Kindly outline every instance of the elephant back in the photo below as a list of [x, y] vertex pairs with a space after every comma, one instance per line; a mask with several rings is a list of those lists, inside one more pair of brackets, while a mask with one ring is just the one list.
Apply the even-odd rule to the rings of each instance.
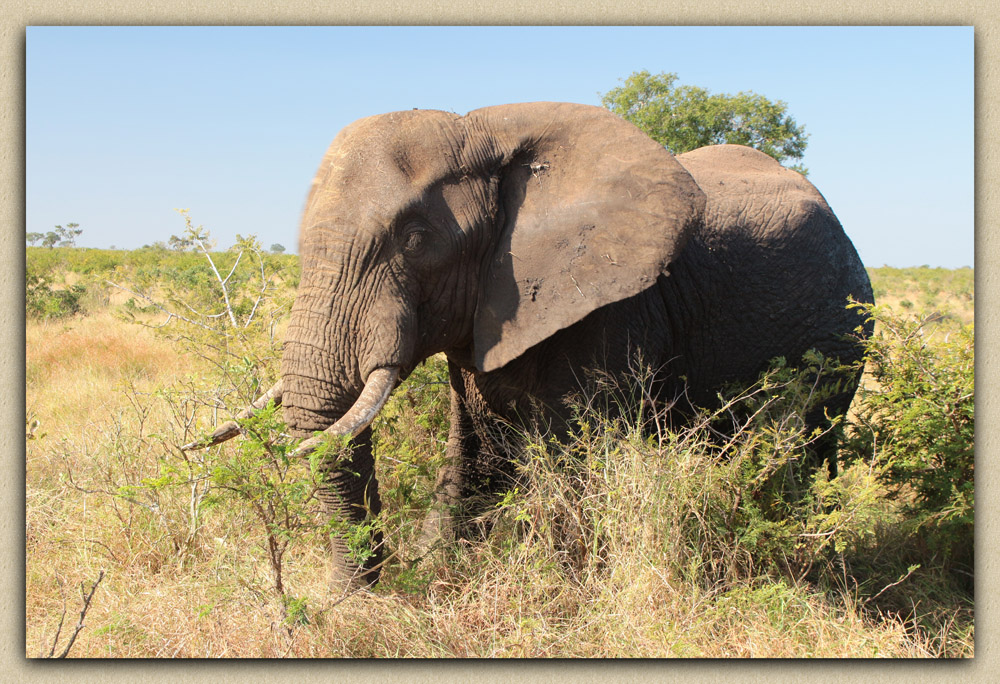
[[703, 349], [719, 348], [722, 340], [738, 340], [747, 353], [708, 363], [720, 377], [709, 380], [707, 385], [760, 371], [774, 357], [783, 356], [791, 360], [812, 347], [849, 363], [860, 358], [861, 348], [851, 337], [857, 328], [868, 325], [856, 310], [847, 308], [848, 298], [863, 302], [873, 301], [869, 277], [850, 239], [821, 193], [800, 174], [782, 167], [776, 160], [754, 149], [737, 145], [709, 146], [676, 156], [706, 194], [704, 221], [685, 250], [679, 268], [699, 295], [692, 299], [705, 309], [690, 314], [689, 339], [694, 357]]

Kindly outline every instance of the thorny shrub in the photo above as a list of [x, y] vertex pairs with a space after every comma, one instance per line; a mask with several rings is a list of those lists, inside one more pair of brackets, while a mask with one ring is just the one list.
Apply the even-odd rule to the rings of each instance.
[[907, 531], [923, 550], [923, 557], [939, 556], [945, 563], [971, 573], [973, 561], [975, 405], [974, 325], [942, 326], [920, 316], [899, 317], [882, 307], [862, 305], [863, 312], [877, 322], [876, 334], [866, 343], [873, 382], [862, 387], [848, 455], [875, 463], [893, 499], [900, 504]]
[[[343, 538], [360, 563], [371, 550], [367, 543], [376, 532], [386, 535], [391, 549], [406, 545], [415, 535], [414, 510], [429, 507], [433, 471], [440, 460], [447, 432], [447, 391], [440, 362], [418, 367], [384, 410], [378, 422], [378, 449], [387, 453], [379, 460], [388, 471], [382, 477], [383, 515], [349, 526], [325, 516], [316, 494], [324, 475], [317, 465], [331, 451], [347, 449], [348, 444], [325, 444], [306, 461], [290, 457], [296, 444], [287, 437], [284, 423], [273, 406], [240, 423], [243, 438], [203, 451], [180, 452], [175, 445], [203, 436], [209, 427], [224, 421], [266, 389], [265, 379], [274, 378], [281, 347], [275, 336], [275, 325], [290, 307], [289, 287], [279, 287], [281, 276], [263, 257], [260, 245], [254, 237], [240, 238], [225, 265], [211, 249], [210, 235], [201, 227], [195, 227], [184, 210], [186, 238], [202, 252], [206, 265], [177, 274], [170, 280], [112, 285], [133, 295], [124, 308], [125, 319], [153, 328], [187, 352], [206, 360], [213, 371], [191, 379], [183, 386], [159, 392], [157, 398], [174, 416], [175, 431], [169, 443], [159, 434], [155, 460], [143, 464], [143, 472], [135, 477], [101, 475], [105, 482], [99, 490], [153, 511], [164, 511], [160, 501], [184, 490], [190, 493], [189, 506], [180, 507], [183, 520], [163, 524], [173, 540], [174, 552], [183, 557], [195, 545], [204, 519], [215, 507], [232, 502], [250, 512], [271, 570], [273, 589], [281, 597], [287, 618], [291, 605], [300, 617], [308, 615], [304, 600], [290, 594], [283, 560], [291, 546], [313, 544], [333, 533]], [[400, 418], [414, 412], [422, 416], [411, 425]], [[398, 557], [390, 556], [388, 577], [398, 565]]]
[[265, 258], [264, 250], [255, 236], [237, 236], [237, 242], [225, 255], [211, 252], [212, 243], [209, 232], [201, 226], [194, 227], [187, 210], [178, 210], [185, 222], [185, 235], [205, 259], [175, 273], [166, 281], [140, 271], [131, 271], [136, 281], [124, 284], [108, 280], [110, 285], [132, 295], [121, 312], [124, 319], [151, 327], [178, 344], [181, 350], [201, 358], [215, 368], [214, 376], [206, 379], [204, 403], [216, 409], [225, 408], [231, 411], [252, 401], [274, 381], [281, 347], [275, 331], [279, 322], [290, 311], [291, 293], [288, 287], [279, 287], [283, 274], [277, 262]]

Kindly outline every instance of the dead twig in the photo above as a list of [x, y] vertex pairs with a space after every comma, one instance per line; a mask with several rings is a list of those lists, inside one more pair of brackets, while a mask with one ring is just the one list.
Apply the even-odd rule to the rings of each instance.
[[91, 604], [96, 589], [103, 579], [105, 572], [101, 570], [97, 579], [92, 586], [88, 594], [85, 589], [82, 581], [80, 585], [82, 604], [79, 620], [72, 635], [69, 639], [61, 653], [58, 656], [54, 655], [59, 639], [66, 614], [65, 603], [63, 609], [54, 639], [49, 653], [47, 658], [66, 658], [77, 637], [84, 625], [84, 621]]

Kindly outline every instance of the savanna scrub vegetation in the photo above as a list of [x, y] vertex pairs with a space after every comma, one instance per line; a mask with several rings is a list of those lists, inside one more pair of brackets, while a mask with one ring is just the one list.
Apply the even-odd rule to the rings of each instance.
[[[973, 270], [871, 268], [878, 305], [868, 373], [843, 430], [840, 476], [795, 477], [808, 440], [799, 417], [815, 395], [796, 371], [781, 366], [684, 430], [635, 418], [609, 422], [592, 408], [601, 397], [580, 397], [578, 442], [564, 446], [529, 435], [519, 481], [490, 512], [490, 536], [426, 551], [416, 545], [448, 434], [448, 386], [444, 359], [430, 358], [396, 392], [374, 427], [384, 512], [375, 523], [391, 550], [379, 583], [371, 594], [331, 595], [324, 541], [330, 531], [315, 498], [316, 473], [309, 463], [290, 460], [278, 412], [265, 412], [246, 424], [247, 437], [200, 452], [177, 449], [229, 417], [277, 378], [281, 336], [298, 277], [297, 257], [243, 238], [230, 252], [211, 251], [207, 233], [188, 224], [187, 243], [131, 251], [36, 247], [27, 248], [26, 335], [26, 655], [85, 657], [970, 657], [974, 654], [973, 565]], [[741, 430], [722, 439], [711, 428], [724, 416], [739, 416]]]

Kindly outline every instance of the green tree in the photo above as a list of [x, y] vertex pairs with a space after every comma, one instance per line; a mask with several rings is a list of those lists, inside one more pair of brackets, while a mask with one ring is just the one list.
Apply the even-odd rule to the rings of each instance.
[[[751, 91], [742, 91], [735, 95], [715, 94], [697, 86], [677, 85], [677, 73], [652, 74], [644, 70], [632, 74], [619, 86], [602, 95], [602, 104], [611, 111], [633, 123], [674, 154], [679, 154], [708, 145], [729, 143], [750, 146], [767, 154], [783, 164], [788, 160], [802, 160], [808, 136], [787, 112], [787, 104], [782, 101], [772, 101]], [[807, 172], [802, 166], [789, 166], [801, 173]]]
[[282, 245], [278, 243], [271, 244], [270, 251], [273, 253], [280, 254], [285, 252], [286, 248]]
[[33, 246], [38, 242], [44, 239], [45, 235], [43, 233], [35, 232], [26, 232], [26, 242]]
[[180, 237], [176, 235], [171, 235], [168, 242], [169, 247], [177, 251], [187, 251], [194, 248], [194, 241], [187, 237]]
[[74, 247], [76, 238], [82, 233], [82, 229], [79, 229], [79, 224], [75, 223], [67, 223], [65, 228], [60, 225], [55, 226], [55, 233], [57, 237], [58, 246], [63, 247]]

